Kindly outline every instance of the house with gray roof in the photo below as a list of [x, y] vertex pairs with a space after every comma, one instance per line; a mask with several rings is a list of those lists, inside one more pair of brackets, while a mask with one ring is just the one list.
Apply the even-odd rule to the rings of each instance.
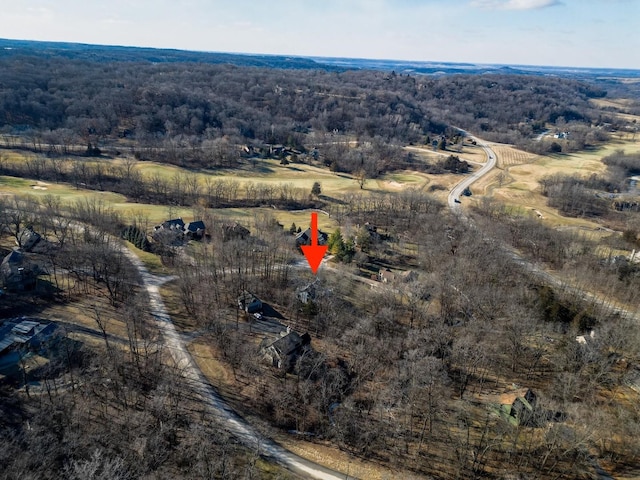
[[3, 260], [0, 266], [0, 285], [10, 291], [22, 291], [35, 289], [38, 275], [43, 273], [38, 265], [30, 261], [23, 251], [18, 248], [14, 248]]
[[307, 333], [301, 335], [287, 328], [287, 330], [282, 332], [278, 338], [271, 338], [265, 337], [261, 343], [259, 351], [265, 361], [273, 367], [287, 371], [291, 371], [294, 367], [297, 360], [304, 352], [310, 349], [311, 336]]

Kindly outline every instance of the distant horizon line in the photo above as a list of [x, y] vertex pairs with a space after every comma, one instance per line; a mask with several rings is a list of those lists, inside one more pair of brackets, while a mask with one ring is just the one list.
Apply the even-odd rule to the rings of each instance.
[[179, 52], [213, 54], [238, 55], [250, 57], [287, 57], [311, 60], [320, 63], [324, 60], [348, 60], [370, 62], [391, 62], [403, 64], [421, 64], [428, 65], [439, 64], [481, 67], [507, 67], [530, 68], [553, 69], [563, 71], [619, 71], [634, 72], [640, 75], [640, 68], [622, 67], [609, 67], [531, 64], [521, 63], [503, 63], [438, 60], [397, 59], [389, 58], [363, 57], [348, 57], [329, 55], [274, 53], [240, 52], [232, 51], [204, 50], [170, 47], [164, 47], [133, 45], [92, 43], [75, 41], [53, 40], [41, 40], [10, 38], [0, 37], [0, 42], [24, 42], [48, 44], [62, 44], [95, 47], [119, 48]]

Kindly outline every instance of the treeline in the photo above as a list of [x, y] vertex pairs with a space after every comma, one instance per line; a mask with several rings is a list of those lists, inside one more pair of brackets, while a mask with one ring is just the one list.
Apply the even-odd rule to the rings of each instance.
[[634, 175], [640, 175], [640, 153], [626, 153], [622, 150], [620, 150], [615, 152], [615, 153], [603, 158], [602, 160], [612, 171], [619, 170], [622, 176], [626, 177]]
[[[515, 143], [543, 129], [545, 123], [578, 121], [591, 125], [594, 114], [588, 102], [589, 98], [604, 96], [605, 92], [587, 84], [558, 78], [510, 75], [459, 75], [436, 78], [424, 76], [417, 77], [370, 71], [331, 72], [322, 70], [288, 70], [189, 63], [98, 62], [60, 58], [43, 58], [24, 55], [4, 55], [0, 60], [0, 124], [5, 133], [21, 135], [36, 149], [55, 144], [64, 151], [74, 145], [99, 145], [117, 140], [134, 140], [139, 147], [177, 148], [179, 152], [208, 150], [205, 143], [223, 139], [234, 145], [282, 144], [302, 149], [313, 142], [307, 134], [341, 133], [364, 139], [380, 139], [388, 143], [424, 143], [427, 136], [444, 134], [448, 124], [476, 132], [485, 138]], [[206, 163], [199, 155], [193, 155], [193, 162]]]
[[136, 161], [129, 159], [123, 165], [111, 163], [107, 160], [64, 159], [59, 157], [48, 157], [41, 155], [28, 155], [22, 162], [8, 162], [0, 151], [0, 175], [5, 175], [57, 182], [66, 182], [78, 188], [120, 193], [135, 202], [165, 205], [188, 206], [198, 205], [209, 208], [270, 206], [274, 205], [287, 209], [310, 208], [323, 206], [323, 202], [310, 196], [308, 191], [285, 182], [276, 185], [249, 181], [222, 180], [208, 177], [203, 181], [193, 172], [179, 172], [170, 177], [157, 173], [146, 176], [136, 169]]

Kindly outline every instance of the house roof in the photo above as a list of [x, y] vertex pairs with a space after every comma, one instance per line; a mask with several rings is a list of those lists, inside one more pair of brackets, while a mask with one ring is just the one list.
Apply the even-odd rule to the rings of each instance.
[[290, 332], [274, 341], [271, 345], [273, 347], [282, 355], [290, 355], [303, 346], [309, 344], [311, 339], [308, 334], [300, 335], [294, 331], [290, 331]]
[[[504, 394], [500, 395], [499, 400], [500, 405], [512, 405], [516, 399], [526, 400], [527, 404], [529, 403], [526, 399], [528, 393], [530, 392], [530, 388], [518, 388], [520, 389], [513, 390]], [[530, 393], [533, 394], [533, 392]]]
[[53, 333], [56, 329], [56, 325], [52, 323], [42, 322], [32, 320], [28, 320], [23, 317], [22, 319], [15, 319], [7, 321], [0, 327], [0, 353], [14, 345], [21, 345], [43, 339]]
[[34, 331], [35, 327], [39, 326], [38, 322], [24, 320], [18, 324], [14, 328], [13, 326], [12, 332], [17, 334], [26, 335]]
[[380, 277], [389, 280], [395, 280], [395, 273], [394, 273], [387, 268], [388, 269], [381, 270], [379, 273]]
[[[311, 241], [311, 228], [307, 228], [306, 230], [302, 231], [296, 235], [296, 241], [300, 243], [305, 243]], [[328, 236], [327, 234], [319, 230], [318, 231], [318, 243], [321, 244], [326, 243]]]
[[24, 249], [28, 251], [38, 243], [42, 238], [40, 234], [36, 232], [30, 227], [27, 227], [21, 231], [19, 235], [19, 244], [22, 245]]
[[204, 221], [200, 220], [199, 221], [195, 221], [187, 223], [186, 230], [187, 230], [194, 233], [198, 231], [199, 230], [205, 230], [205, 226]]
[[180, 229], [184, 229], [185, 224], [182, 218], [178, 218], [174, 219], [171, 219], [166, 221], [162, 223], [162, 227], [165, 228], [174, 228], [179, 227]]
[[14, 249], [2, 260], [2, 265], [12, 264], [17, 265], [21, 264], [25, 261], [25, 257], [23, 253], [18, 249]]

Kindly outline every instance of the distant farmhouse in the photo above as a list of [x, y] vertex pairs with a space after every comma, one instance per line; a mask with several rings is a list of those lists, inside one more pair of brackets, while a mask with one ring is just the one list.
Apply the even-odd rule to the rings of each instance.
[[0, 285], [10, 291], [25, 291], [34, 289], [36, 285], [38, 276], [44, 273], [38, 265], [29, 260], [29, 259], [22, 250], [18, 248], [14, 248], [2, 261], [0, 265]]
[[289, 329], [282, 332], [278, 338], [264, 338], [260, 345], [259, 351], [265, 361], [273, 367], [287, 371], [292, 371], [297, 360], [304, 352], [310, 350], [311, 337], [306, 333], [301, 336], [296, 332]]
[[396, 279], [396, 274], [387, 268], [387, 269], [380, 270], [378, 273], [378, 281], [382, 282], [383, 283], [394, 283]]
[[504, 394], [500, 396], [500, 415], [510, 423], [514, 425], [535, 426], [535, 420], [534, 413], [536, 410], [537, 400], [537, 396], [531, 389], [525, 388], [521, 388]]

